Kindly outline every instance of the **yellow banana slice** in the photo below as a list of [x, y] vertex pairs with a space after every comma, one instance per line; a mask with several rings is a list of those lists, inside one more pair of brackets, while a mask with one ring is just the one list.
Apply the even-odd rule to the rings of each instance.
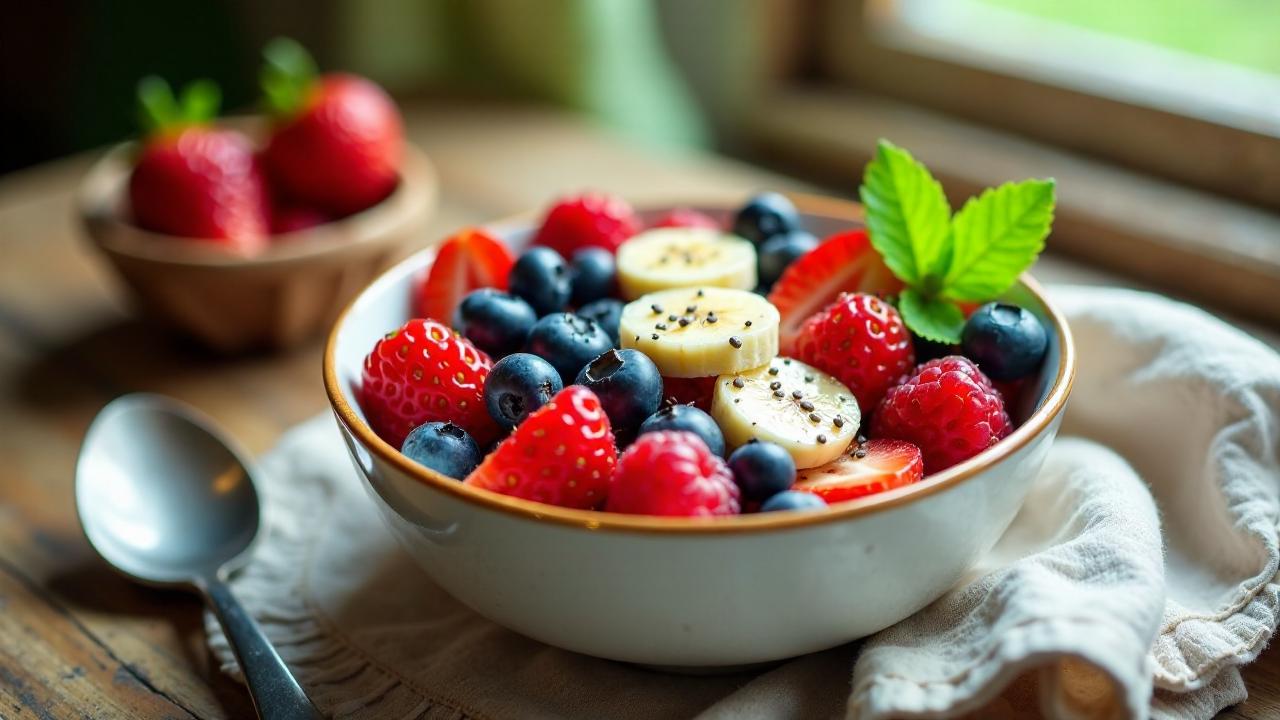
[[746, 240], [709, 228], [659, 228], [638, 234], [621, 245], [617, 253], [617, 274], [619, 290], [625, 299], [632, 300], [646, 294], [666, 289], [686, 287], [717, 287], [753, 290], [757, 283], [757, 262], [755, 247]]
[[666, 290], [646, 295], [624, 306], [619, 325], [621, 347], [638, 349], [654, 361], [664, 376], [684, 378], [713, 376], [745, 370], [767, 364], [778, 352], [778, 310], [764, 298], [746, 290], [707, 287]]

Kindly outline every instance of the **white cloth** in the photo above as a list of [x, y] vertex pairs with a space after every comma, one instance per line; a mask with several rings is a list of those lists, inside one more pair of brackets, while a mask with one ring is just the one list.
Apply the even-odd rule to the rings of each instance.
[[[262, 462], [268, 531], [253, 560], [232, 586], [322, 708], [338, 717], [418, 718], [649, 717], [754, 718], [1022, 717], [1032, 708], [1051, 718], [1208, 718], [1246, 696], [1238, 667], [1256, 657], [1277, 626], [1280, 499], [1280, 357], [1261, 344], [1192, 307], [1129, 291], [1062, 287], [1051, 292], [1069, 318], [1080, 352], [1080, 368], [1063, 431], [1023, 509], [995, 550], [952, 591], [914, 616], [860, 644], [800, 658], [755, 675], [696, 677], [665, 675], [549, 648], [480, 619], [432, 584], [392, 542], [354, 474], [330, 417], [317, 418], [292, 431]], [[236, 669], [223, 637], [209, 618], [210, 645], [230, 673]]]

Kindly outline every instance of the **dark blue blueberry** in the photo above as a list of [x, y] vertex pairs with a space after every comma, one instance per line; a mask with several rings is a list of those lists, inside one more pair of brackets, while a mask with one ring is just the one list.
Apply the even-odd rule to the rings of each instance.
[[621, 315], [625, 304], [618, 300], [610, 298], [594, 301], [580, 308], [574, 313], [581, 317], [595, 321], [611, 338], [615, 347], [620, 346], [619, 328]]
[[402, 446], [402, 453], [419, 464], [451, 478], [462, 480], [481, 463], [482, 456], [475, 440], [462, 428], [450, 422], [427, 422], [413, 429], [407, 436]]
[[538, 356], [525, 353], [515, 353], [505, 357], [494, 364], [487, 377], [484, 388], [484, 400], [489, 414], [500, 426], [511, 428], [523, 421], [528, 415], [546, 403], [564, 387], [559, 374], [551, 364]]
[[549, 247], [531, 247], [516, 261], [509, 275], [509, 288], [511, 293], [524, 299], [540, 317], [563, 310], [568, 303], [571, 295], [571, 273], [563, 257]]
[[774, 495], [763, 503], [760, 508], [761, 512], [785, 511], [794, 510], [813, 510], [827, 507], [827, 503], [821, 498], [811, 493], [789, 490]]
[[792, 262], [815, 248], [820, 243], [815, 236], [802, 230], [796, 230], [769, 238], [760, 247], [758, 257], [758, 273], [760, 286], [768, 288], [773, 285]]
[[568, 313], [557, 313], [541, 318], [534, 326], [526, 342], [525, 351], [539, 356], [556, 368], [564, 384], [570, 384], [585, 365], [613, 346], [612, 337], [594, 321]]
[[943, 342], [931, 340], [912, 333], [911, 338], [917, 364], [923, 363], [930, 360], [951, 355], [963, 354], [958, 345], [951, 345]]
[[571, 262], [572, 291], [571, 298], [573, 306], [581, 306], [600, 299], [611, 297], [615, 292], [616, 285], [615, 281], [616, 265], [614, 254], [600, 247], [587, 247], [574, 252]]
[[591, 362], [578, 373], [574, 383], [586, 387], [594, 392], [599, 399], [616, 433], [628, 435], [657, 410], [662, 401], [663, 387], [662, 377], [656, 365], [642, 352], [632, 349], [620, 350], [610, 349]]
[[777, 193], [768, 192], [753, 197], [739, 210], [734, 219], [733, 226], [733, 233], [758, 245], [774, 236], [800, 229], [800, 220], [796, 208], [790, 200]]
[[775, 443], [754, 441], [738, 448], [728, 457], [728, 466], [745, 499], [753, 501], [763, 501], [779, 493], [789, 490], [794, 483], [796, 475], [796, 468], [793, 458], [785, 449]]
[[645, 420], [640, 426], [639, 433], [669, 430], [691, 432], [699, 436], [713, 453], [723, 457], [725, 453], [725, 441], [722, 433], [715, 421], [709, 414], [693, 406], [677, 404], [664, 407]]
[[1043, 361], [1048, 347], [1047, 333], [1040, 321], [1028, 310], [1011, 304], [992, 302], [981, 307], [970, 316], [963, 329], [961, 346], [965, 355], [975, 362], [988, 377], [994, 380], [1012, 380], [1024, 377], [1035, 371]]
[[483, 288], [471, 292], [464, 297], [455, 312], [453, 327], [492, 357], [500, 358], [521, 348], [537, 319], [533, 309], [521, 298], [490, 288]]

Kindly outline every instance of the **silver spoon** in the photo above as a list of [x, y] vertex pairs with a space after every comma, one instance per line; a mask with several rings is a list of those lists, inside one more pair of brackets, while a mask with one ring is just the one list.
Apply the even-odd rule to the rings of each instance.
[[156, 587], [186, 587], [200, 592], [219, 620], [245, 676], [258, 716], [267, 720], [312, 720], [323, 717], [304, 693], [262, 631], [234, 597], [224, 580], [247, 561], [260, 524], [260, 508], [250, 465], [208, 418], [182, 403], [155, 395], [133, 394], [112, 401], [98, 414], [88, 431], [77, 464], [75, 484], [77, 510], [88, 541], [106, 561], [128, 577]]

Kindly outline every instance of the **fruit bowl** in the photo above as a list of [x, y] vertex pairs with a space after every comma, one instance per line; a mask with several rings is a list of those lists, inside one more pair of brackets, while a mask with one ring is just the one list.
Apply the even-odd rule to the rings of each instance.
[[397, 257], [397, 251], [421, 231], [437, 200], [437, 179], [432, 165], [418, 149], [406, 145], [400, 183], [390, 196], [371, 208], [332, 222], [273, 237], [268, 249], [250, 257], [238, 256], [193, 240], [145, 231], [126, 220], [127, 190], [134, 144], [116, 146], [94, 165], [82, 182], [77, 197], [78, 211], [89, 238], [114, 266], [134, 295], [137, 307], [147, 315], [190, 335], [212, 348], [225, 353], [286, 348], [313, 337], [331, 324], [338, 311], [367, 283]]
[[[649, 517], [566, 509], [479, 490], [433, 472], [408, 459], [372, 431], [355, 399], [365, 353], [388, 330], [409, 318], [411, 279], [433, 261], [434, 249], [409, 257], [376, 280], [346, 309], [331, 332], [324, 358], [325, 387], [352, 459], [391, 532], [432, 578], [457, 599], [493, 621], [547, 644], [599, 657], [668, 668], [724, 668], [778, 660], [832, 647], [886, 628], [938, 598], [992, 547], [1016, 514], [1056, 435], [1075, 372], [1075, 356], [1066, 322], [1031, 278], [1025, 276], [1003, 298], [1032, 310], [1049, 330], [1050, 348], [1043, 367], [1027, 381], [1020, 406], [1010, 410], [1020, 425], [1011, 435], [980, 454], [914, 484], [808, 513], [768, 513], [722, 518]], [[861, 208], [854, 203], [824, 198], [793, 197], [807, 229], [821, 236], [861, 225]], [[528, 242], [536, 221], [524, 217], [488, 228], [516, 249]], [[727, 217], [729, 204], [696, 208], [716, 217]], [[640, 214], [648, 222], [671, 208], [651, 207]]]

